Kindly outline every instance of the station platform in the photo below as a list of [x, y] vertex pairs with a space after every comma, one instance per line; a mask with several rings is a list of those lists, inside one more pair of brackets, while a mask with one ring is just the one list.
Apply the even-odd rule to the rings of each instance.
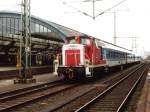
[[138, 104], [136, 112], [150, 112], [150, 70], [147, 76], [147, 79], [146, 80], [143, 88], [142, 91]]
[[[0, 73], [2, 71], [6, 71], [19, 70], [19, 68], [14, 66], [7, 66], [9, 67], [5, 66], [7, 67], [0, 67]], [[41, 68], [50, 67], [52, 66], [48, 66], [44, 65], [46, 66], [33, 66], [30, 68]]]
[[15, 78], [12, 79], [0, 80], [0, 93], [2, 93], [8, 91], [15, 90], [16, 89], [23, 88], [31, 86], [36, 85], [47, 82], [51, 82], [61, 79], [59, 77], [51, 73], [46, 73], [48, 74], [37, 75], [32, 77], [36, 79], [36, 83], [26, 84], [14, 84], [14, 82]]
[[[11, 66], [7, 67], [0, 67], [0, 80], [3, 79], [12, 78], [16, 77], [19, 73], [19, 70], [20, 68], [13, 66], [9, 67]], [[32, 75], [43, 74], [48, 73], [52, 73], [53, 69], [53, 66], [52, 65], [49, 65], [45, 66], [32, 66], [31, 69]]]

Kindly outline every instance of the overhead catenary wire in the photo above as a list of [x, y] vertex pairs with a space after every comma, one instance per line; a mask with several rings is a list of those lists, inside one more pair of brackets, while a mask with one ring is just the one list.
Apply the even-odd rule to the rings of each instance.
[[86, 16], [92, 17], [93, 19], [93, 16], [89, 15], [89, 14], [78, 9], [70, 5], [65, 2], [63, 2], [63, 4], [75, 10], [80, 13], [84, 14]]
[[93, 15], [91, 15], [76, 8], [70, 5], [66, 2], [63, 2], [63, 4], [71, 8], [80, 13], [81, 13], [86, 16], [93, 18], [94, 21], [98, 16], [99, 16], [103, 14], [108, 11], [109, 11], [114, 8], [118, 6], [128, 0], [123, 0], [109, 8], [101, 12], [97, 15], [95, 17], [95, 7], [94, 6], [96, 1], [103, 1], [101, 0], [83, 0], [80, 2], [93, 2]]
[[[77, 12], [82, 13], [83, 15], [88, 16], [94, 19], [95, 19], [95, 3], [96, 1], [102, 1], [102, 0], [83, 0], [83, 1], [80, 1], [80, 2], [92, 2], [93, 3], [93, 15], [88, 14], [88, 13], [84, 12], [68, 4], [69, 3], [63, 2], [63, 4], [77, 11]], [[75, 2], [75, 1], [74, 2]], [[79, 1], [78, 1], [79, 2]]]
[[[88, 2], [92, 2], [93, 0], [74, 0], [76, 1], [69, 1], [67, 2], [73, 3], [84, 2], [84, 3]], [[101, 0], [94, 0], [95, 1], [103, 1]]]
[[122, 0], [122, 1], [107, 9], [103, 11], [94, 17], [96, 18], [101, 15], [108, 11], [109, 11], [118, 6], [124, 2], [128, 0]]

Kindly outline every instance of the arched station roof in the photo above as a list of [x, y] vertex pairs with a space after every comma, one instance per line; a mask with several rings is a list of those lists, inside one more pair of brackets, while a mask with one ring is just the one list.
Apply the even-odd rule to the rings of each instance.
[[[85, 35], [83, 33], [79, 32], [61, 25], [39, 18], [40, 17], [31, 16], [31, 21], [30, 28], [31, 26], [32, 45], [32, 49], [43, 49], [54, 50], [58, 48], [61, 42], [62, 45], [63, 44], [66, 37], [81, 35]], [[11, 51], [16, 52], [16, 48], [20, 46], [19, 45], [20, 34], [22, 30], [21, 21], [21, 13], [6, 11], [1, 11], [0, 14], [0, 49], [4, 51], [4, 52], [8, 52]]]
[[[79, 35], [85, 35], [82, 33], [74, 30], [61, 25], [57, 24], [53, 22], [48, 21], [40, 18], [39, 17], [31, 16], [31, 34], [36, 37], [39, 38], [43, 38], [53, 40], [60, 41], [64, 41], [65, 37], [67, 37]], [[18, 24], [22, 23], [20, 21], [21, 15], [20, 13], [12, 12], [2, 11], [4, 12], [0, 12], [0, 32], [1, 34], [3, 29], [3, 33], [8, 33], [12, 34], [19, 33], [21, 29], [21, 25]], [[6, 29], [7, 31], [4, 30]]]

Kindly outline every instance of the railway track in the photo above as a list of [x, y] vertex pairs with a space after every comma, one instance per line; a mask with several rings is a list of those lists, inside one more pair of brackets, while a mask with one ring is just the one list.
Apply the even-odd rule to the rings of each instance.
[[0, 112], [6, 112], [16, 108], [20, 106], [26, 105], [27, 104], [32, 103], [39, 100], [40, 99], [47, 96], [47, 97], [51, 95], [57, 94], [59, 92], [64, 91], [66, 90], [74, 87], [78, 85], [77, 84], [73, 84], [69, 85], [64, 83], [65, 82], [59, 81], [54, 81], [56, 82], [47, 83], [36, 86], [28, 87], [30, 88], [25, 88], [14, 91], [4, 93], [0, 94]]
[[41, 88], [47, 86], [52, 86], [59, 85], [59, 84], [64, 82], [61, 80], [57, 80], [57, 81], [42, 83], [43, 84], [39, 84], [32, 86], [21, 88], [18, 89], [18, 88], [14, 90], [2, 92], [0, 94], [0, 101], [1, 101], [6, 98], [8, 97], [12, 97], [18, 94], [20, 94], [26, 91], [29, 91], [35, 89]]
[[[73, 104], [75, 107], [72, 108], [72, 110], [67, 110], [67, 112], [76, 110], [78, 108], [82, 105], [83, 105], [87, 102], [92, 99], [96, 96], [100, 94], [106, 89], [114, 83], [121, 79], [122, 78], [128, 73], [128, 74], [133, 72], [132, 70], [136, 68], [137, 69], [144, 65], [137, 65], [122, 73], [111, 78], [99, 81], [100, 85], [100, 87], [96, 86], [98, 83], [92, 83], [92, 87], [90, 82], [90, 84], [83, 84], [79, 83], [73, 84], [66, 84], [63, 82], [56, 82], [48, 84], [39, 85], [39, 87], [28, 88], [14, 91], [6, 93], [0, 94], [0, 112], [14, 111], [21, 112], [28, 112], [26, 111], [33, 112], [38, 112], [36, 111], [45, 112], [57, 111], [59, 112], [60, 110], [63, 111], [63, 109], [67, 106], [71, 104]], [[36, 105], [36, 103], [46, 99], [50, 99], [50, 101], [47, 101], [48, 103], [49, 104], [41, 102], [41, 104], [48, 104], [42, 109], [40, 108], [41, 110], [38, 109], [39, 106], [38, 105], [34, 107], [34, 105], [33, 107], [33, 111], [31, 108], [31, 110], [27, 110], [29, 104], [31, 104], [29, 107], [29, 109], [35, 104]], [[77, 105], [76, 103], [78, 102], [78, 106], [75, 105]], [[15, 110], [18, 108], [19, 111]], [[80, 104], [79, 102], [80, 100]]]
[[[108, 84], [109, 81], [109, 84], [109, 85], [115, 83], [116, 81], [122, 79], [128, 72], [128, 76], [129, 75], [133, 73], [142, 66], [144, 65], [142, 65], [138, 66], [140, 67], [136, 66], [131, 69], [130, 69], [124, 73], [121, 74], [117, 76], [113, 77], [108, 80], [103, 81], [103, 83], [103, 84], [100, 85], [100, 89], [98, 86], [98, 88], [92, 85], [91, 87], [94, 87], [92, 88], [87, 91], [85, 91], [81, 94], [75, 95], [77, 96], [72, 95], [72, 98], [68, 99], [66, 97], [66, 100], [62, 102], [60, 100], [59, 105], [55, 105], [53, 108], [51, 105], [47, 106], [49, 107], [45, 109], [41, 112], [54, 112], [52, 111], [60, 112], [60, 111], [64, 112], [68, 111], [66, 112], [72, 112], [77, 107], [80, 105], [81, 105], [85, 104], [87, 100], [94, 98], [94, 96], [96, 96], [101, 93], [102, 93], [104, 89], [106, 89], [108, 85], [105, 84], [104, 83], [107, 83]], [[136, 70], [133, 71], [133, 69], [134, 69]], [[101, 82], [100, 80], [101, 84], [102, 82], [102, 80]], [[68, 105], [68, 109], [67, 107]], [[131, 71], [132, 70], [132, 73]], [[76, 101], [77, 100], [79, 101]], [[74, 106], [71, 106], [72, 105]]]
[[81, 107], [74, 112], [102, 112], [106, 111], [111, 112], [119, 112], [122, 108], [130, 95], [142, 77], [147, 74], [147, 71], [149, 67], [149, 65], [147, 65], [139, 69], [134, 73], [122, 79], [113, 85], [108, 88], [100, 94]]

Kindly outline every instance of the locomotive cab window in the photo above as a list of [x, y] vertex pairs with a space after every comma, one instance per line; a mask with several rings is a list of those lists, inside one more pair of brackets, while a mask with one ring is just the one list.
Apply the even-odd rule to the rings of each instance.
[[67, 41], [69, 42], [67, 43], [71, 44], [75, 44], [76, 42], [74, 38]]
[[90, 45], [90, 39], [85, 38], [81, 38], [81, 44], [86, 45]]

